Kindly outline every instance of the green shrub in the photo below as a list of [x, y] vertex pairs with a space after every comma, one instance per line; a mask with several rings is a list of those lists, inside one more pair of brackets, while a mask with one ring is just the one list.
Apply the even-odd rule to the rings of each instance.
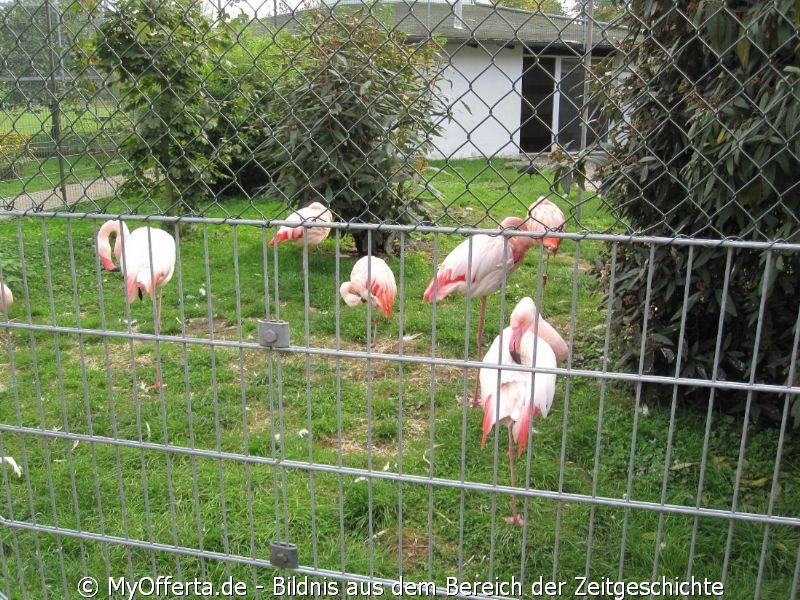
[[289, 76], [283, 50], [284, 40], [291, 34], [287, 31], [271, 33], [258, 21], [243, 21], [236, 19], [231, 24], [234, 41], [226, 51], [221, 53], [218, 62], [206, 81], [206, 89], [215, 100], [221, 114], [214, 127], [208, 131], [209, 138], [225, 161], [217, 163], [218, 169], [226, 175], [214, 188], [219, 195], [254, 195], [272, 182], [271, 174], [275, 166], [268, 160], [257, 161], [254, 154], [273, 126], [285, 116], [287, 104], [276, 98], [273, 89], [278, 78]]
[[[394, 29], [375, 6], [354, 10], [322, 9], [301, 20], [286, 48], [290, 68], [275, 83], [273, 101], [285, 103], [286, 115], [276, 126], [257, 155], [263, 164], [279, 166], [273, 176], [295, 206], [322, 200], [344, 221], [378, 223], [417, 223], [422, 215], [422, 201], [414, 182], [431, 138], [439, 132], [439, 119], [448, 113], [435, 89], [440, 74], [437, 63], [439, 45], [433, 42], [410, 44], [402, 33]], [[372, 252], [384, 252], [390, 244], [390, 238], [379, 231], [372, 234]], [[367, 231], [353, 231], [357, 249], [362, 254], [367, 252]]]
[[[693, 236], [800, 242], [800, 195], [796, 185], [800, 167], [800, 47], [797, 43], [796, 23], [800, 22], [800, 8], [794, 0], [759, 2], [685, 1], [674, 3], [640, 0], [632, 2], [629, 40], [630, 62], [605, 81], [610, 115], [619, 125], [608, 166], [600, 173], [601, 193], [635, 231], [659, 236]], [[638, 370], [642, 323], [647, 313], [649, 320], [644, 361], [645, 373], [673, 376], [679, 360], [681, 376], [711, 379], [712, 374], [728, 249], [695, 247], [688, 303], [683, 303], [688, 247], [657, 247], [651, 266], [649, 245], [624, 245], [618, 249], [613, 324], [623, 364]], [[737, 248], [730, 250], [731, 269], [718, 374], [719, 379], [787, 385], [800, 297], [800, 253]], [[759, 395], [753, 411], [780, 418], [784, 397]], [[763, 288], [766, 294], [758, 356], [753, 356]], [[677, 356], [682, 311], [687, 311], [683, 356]], [[646, 280], [649, 268], [653, 268], [651, 304], [645, 307]], [[721, 397], [732, 407], [740, 397], [726, 391]]]
[[0, 134], [0, 180], [4, 180], [13, 179], [19, 176], [30, 155], [28, 148], [29, 139], [23, 135], [12, 131], [4, 134]]
[[102, 22], [94, 39], [96, 68], [112, 79], [120, 94], [122, 109], [134, 117], [134, 127], [122, 145], [122, 150], [133, 171], [124, 185], [129, 192], [153, 194], [153, 188], [162, 188], [166, 198], [165, 213], [175, 215], [196, 209], [209, 194], [211, 186], [221, 175], [217, 165], [225, 161], [216, 156], [207, 132], [214, 128], [221, 113], [206, 92], [205, 81], [216, 61], [216, 52], [227, 47], [226, 28], [215, 28], [201, 6], [191, 0], [164, 2], [157, 0], [124, 0], [104, 12]]

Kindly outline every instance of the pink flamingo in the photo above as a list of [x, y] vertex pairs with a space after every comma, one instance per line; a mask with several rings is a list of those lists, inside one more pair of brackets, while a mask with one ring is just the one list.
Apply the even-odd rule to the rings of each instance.
[[10, 307], [13, 303], [13, 295], [11, 291], [4, 282], [0, 282], [0, 311], [7, 312]]
[[[540, 196], [529, 208], [525, 228], [529, 231], [537, 233], [560, 232], [566, 232], [566, 217], [559, 207], [544, 196]], [[545, 273], [543, 277], [543, 284], [546, 285], [549, 266], [549, 259], [551, 254], [555, 256], [562, 238], [545, 236], [540, 241], [548, 252], [545, 265]]]
[[[423, 296], [423, 302], [431, 302], [435, 298], [440, 300], [455, 292], [465, 294], [468, 288], [466, 279], [468, 272], [472, 276], [469, 290], [470, 296], [480, 296], [482, 300], [477, 337], [477, 344], [479, 353], [482, 345], [487, 296], [501, 289], [508, 275], [518, 269], [528, 249], [537, 242], [531, 237], [512, 236], [505, 238], [499, 235], [479, 234], [472, 237], [472, 241], [465, 240], [450, 252], [438, 268], [435, 276], [428, 285]], [[502, 229], [517, 228], [525, 224], [522, 219], [515, 217], [506, 217], [501, 223]]]
[[[297, 225], [284, 225], [279, 228], [274, 236], [268, 243], [268, 248], [286, 241], [302, 241], [305, 236], [308, 245], [318, 245], [327, 238], [330, 232], [330, 228], [322, 227], [304, 227], [305, 223], [320, 222], [330, 223], [332, 219], [332, 213], [326, 206], [319, 202], [314, 202], [290, 214], [285, 220], [292, 223], [297, 223]], [[307, 258], [304, 252], [303, 259], [303, 272], [308, 273]]]
[[[391, 316], [397, 289], [394, 274], [385, 261], [377, 257], [364, 256], [357, 261], [351, 270], [350, 281], [343, 283], [340, 287], [340, 295], [348, 306], [354, 307], [368, 300], [372, 302], [372, 306], [380, 310], [388, 321]], [[372, 337], [372, 342], [375, 346], [379, 316], [374, 317], [374, 331]]]
[[[514, 371], [483, 367], [479, 374], [482, 401], [484, 408], [483, 433], [481, 447], [484, 447], [489, 432], [497, 422], [508, 427], [509, 437], [508, 448], [511, 482], [512, 487], [516, 487], [514, 466], [515, 462], [515, 442], [517, 446], [517, 457], [521, 455], [527, 444], [531, 417], [541, 416], [546, 417], [552, 406], [555, 391], [556, 375], [550, 373]], [[488, 365], [524, 365], [539, 368], [555, 368], [557, 363], [556, 354], [546, 340], [533, 334], [533, 328], [539, 318], [537, 307], [531, 298], [525, 297], [517, 305], [511, 314], [510, 326], [503, 330], [501, 347], [501, 336], [496, 337], [488, 350], [483, 362]], [[516, 497], [512, 494], [512, 516], [504, 519], [509, 523], [520, 525], [525, 524], [516, 507]]]
[[[126, 292], [128, 303], [132, 302], [138, 296], [141, 300], [145, 291], [155, 303], [155, 289], [159, 290], [154, 328], [156, 336], [160, 335], [161, 308], [164, 285], [169, 282], [173, 275], [176, 261], [176, 250], [174, 238], [164, 230], [150, 227], [141, 227], [131, 232], [123, 221], [111, 220], [104, 223], [100, 229], [97, 238], [97, 252], [103, 267], [111, 271], [119, 270], [111, 257], [110, 235], [116, 235], [114, 253], [125, 279]], [[161, 368], [157, 362], [157, 381], [151, 388], [156, 389], [162, 387]]]

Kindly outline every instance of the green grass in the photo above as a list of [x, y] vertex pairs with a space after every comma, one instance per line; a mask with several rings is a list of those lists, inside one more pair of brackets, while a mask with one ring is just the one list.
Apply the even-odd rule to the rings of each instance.
[[[52, 114], [49, 108], [43, 107], [37, 110], [14, 110], [8, 109], [0, 110], [0, 135], [13, 131], [26, 136], [32, 136], [43, 133], [49, 133], [52, 126]], [[67, 108], [61, 111], [61, 123], [62, 131], [72, 130], [76, 133], [93, 133], [98, 131], [105, 120], [111, 117], [118, 117], [120, 113], [115, 109], [100, 104], [86, 108], [82, 106], [79, 110]]]
[[[389, 323], [381, 321], [375, 358], [369, 360], [163, 342], [159, 349], [167, 385], [162, 394], [140, 388], [154, 379], [155, 343], [97, 336], [18, 330], [7, 334], [0, 378], [0, 422], [34, 428], [325, 465], [332, 465], [491, 484], [508, 482], [505, 431], [480, 448], [482, 413], [464, 407], [460, 399], [472, 390], [474, 373], [455, 367], [406, 364], [381, 359], [380, 353], [398, 353], [401, 333], [405, 356], [471, 357], [479, 304], [455, 295], [432, 306], [419, 301], [433, 271], [435, 243], [440, 261], [462, 236], [414, 235], [405, 245], [404, 259], [387, 259], [397, 275], [403, 272], [405, 293]], [[658, 577], [686, 578], [694, 516], [664, 514], [660, 538], [658, 512], [539, 499], [526, 502], [530, 525], [524, 533], [499, 519], [510, 511], [508, 495], [351, 476], [111, 445], [4, 433], [1, 452], [16, 457], [26, 472], [19, 480], [6, 469], [1, 515], [13, 520], [266, 559], [269, 545], [287, 529], [303, 565], [395, 578], [443, 583], [460, 572], [463, 580], [520, 577], [569, 581], [586, 573], [587, 552], [592, 552], [589, 577], [617, 579], [622, 562], [624, 580], [650, 580], [655, 554], [659, 557]], [[310, 249], [307, 288], [302, 271], [302, 247], [282, 246], [276, 254], [264, 248], [265, 235], [257, 228], [229, 224], [198, 228], [180, 239], [181, 267], [164, 294], [164, 335], [255, 343], [258, 319], [265, 317], [265, 274], [271, 316], [289, 321], [293, 345], [365, 350], [367, 322], [366, 308], [349, 309], [338, 298], [337, 288], [356, 260], [350, 238], [342, 238], [339, 252], [334, 234], [318, 248]], [[644, 398], [650, 412], [638, 416], [634, 461], [629, 463], [636, 414], [634, 394], [628, 386], [577, 376], [559, 378], [553, 413], [536, 424], [528, 472], [519, 460], [519, 475], [532, 489], [558, 491], [620, 500], [628, 491], [629, 466], [632, 471], [631, 499], [660, 503], [665, 469], [668, 475], [666, 503], [695, 506], [703, 452], [705, 413], [678, 407], [669, 464], [665, 464], [671, 411]], [[14, 322], [121, 331], [153, 332], [153, 306], [146, 300], [125, 308], [119, 274], [98, 271], [92, 242], [97, 224], [85, 219], [24, 219], [0, 222], [3, 257], [22, 252], [29, 304], [19, 283], [10, 316]], [[83, 572], [96, 577], [164, 574], [222, 582], [228, 576], [271, 589], [273, 572], [236, 565], [6, 527], [0, 533], [0, 569], [9, 574], [11, 596], [70, 597]], [[601, 250], [595, 241], [565, 242], [550, 266], [547, 286], [539, 291], [536, 247], [507, 286], [506, 312], [524, 295], [538, 296], [545, 317], [566, 333], [575, 304], [573, 367], [594, 371], [602, 370], [605, 312], [588, 264]], [[516, 174], [510, 162], [457, 161], [443, 167], [432, 182], [446, 198], [440, 222], [483, 225], [517, 213], [549, 188], [546, 181]], [[736, 478], [741, 423], [714, 411], [701, 506], [729, 511]], [[740, 480], [739, 510], [767, 513], [778, 440], [776, 430], [751, 425]], [[762, 524], [737, 522], [733, 528], [725, 598], [752, 598], [764, 532]], [[761, 597], [782, 598], [791, 586], [800, 537], [797, 527], [770, 527]], [[719, 579], [730, 527], [726, 519], [699, 518], [692, 572], [699, 578]], [[799, 444], [791, 437], [785, 444], [773, 514], [796, 516], [800, 511]], [[226, 203], [228, 214], [284, 216], [288, 212], [276, 202]], [[614, 229], [616, 222], [591, 199], [581, 209], [594, 230]], [[489, 298], [485, 339], [490, 340], [501, 329], [499, 293]], [[599, 469], [593, 475], [599, 430]], [[465, 349], [465, 319], [472, 324]]]
[[[35, 192], [59, 187], [61, 177], [59, 164], [57, 158], [31, 159], [26, 160], [19, 175], [14, 180], [0, 180], [0, 197], [9, 198], [25, 192]], [[64, 156], [64, 171], [66, 184], [92, 181], [101, 176], [111, 176], [124, 173], [126, 165], [122, 159], [111, 159], [104, 155]]]

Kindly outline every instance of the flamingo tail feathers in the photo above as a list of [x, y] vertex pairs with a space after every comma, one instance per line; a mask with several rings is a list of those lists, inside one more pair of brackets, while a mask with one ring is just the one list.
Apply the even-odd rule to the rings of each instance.
[[137, 298], [139, 287], [137, 280], [137, 274], [133, 273], [134, 274], [128, 274], [125, 279], [126, 290], [127, 298], [129, 303], [133, 302]]
[[520, 457], [527, 444], [528, 439], [531, 414], [532, 410], [528, 409], [529, 410], [524, 410], [518, 423], [517, 446], [517, 456]]
[[455, 275], [451, 269], [440, 269], [427, 287], [423, 296], [423, 302], [429, 302], [433, 300], [434, 292], [434, 286], [436, 290], [436, 299], [441, 300], [449, 295], [454, 284], [462, 283], [466, 281], [466, 275]]
[[391, 293], [386, 287], [381, 285], [377, 282], [372, 282], [371, 293], [378, 299], [383, 315], [387, 320], [391, 317], [393, 305], [393, 299]]

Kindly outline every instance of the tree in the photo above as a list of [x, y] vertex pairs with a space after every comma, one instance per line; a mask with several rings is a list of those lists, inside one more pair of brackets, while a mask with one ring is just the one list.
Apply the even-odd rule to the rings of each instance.
[[565, 10], [560, 0], [492, 0], [494, 5], [502, 7], [513, 8], [535, 12], [542, 12], [548, 14], [565, 14]]
[[[634, 230], [657, 236], [693, 235], [715, 238], [800, 241], [800, 196], [797, 192], [797, 174], [800, 170], [800, 47], [796, 43], [800, 7], [795, 0], [777, 0], [773, 2], [696, 0], [667, 3], [654, 0], [632, 1], [628, 46], [630, 62], [611, 74], [602, 87], [609, 92], [608, 113], [617, 124], [608, 165], [600, 174], [600, 193]], [[646, 374], [674, 376], [678, 362], [682, 376], [786, 385], [790, 371], [800, 289], [800, 252], [694, 247], [688, 303], [682, 302], [690, 250], [682, 246], [651, 249], [643, 245], [624, 245], [617, 252], [613, 323], [622, 363], [636, 370], [642, 357]], [[779, 417], [784, 403], [774, 395], [757, 397], [756, 411]], [[715, 362], [717, 332], [724, 303], [720, 361]], [[649, 319], [644, 358], [639, 351], [645, 314]], [[682, 313], [687, 316], [682, 355], [678, 355]], [[652, 269], [651, 303], [645, 304], [648, 270]], [[758, 356], [754, 356], [758, 321], [761, 325]], [[726, 274], [728, 279], [728, 296], [721, 295]], [[796, 416], [800, 406], [794, 399]]]
[[625, 0], [594, 0], [593, 13], [593, 19], [597, 22], [609, 23], [613, 21], [625, 13]]
[[[258, 155], [264, 165], [275, 165], [272, 174], [295, 206], [318, 200], [329, 205], [340, 219], [352, 222], [387, 223], [418, 223], [422, 217], [420, 196], [414, 184], [420, 178], [419, 169], [432, 138], [440, 132], [440, 122], [450, 114], [435, 89], [441, 72], [437, 65], [439, 45], [430, 41], [412, 45], [398, 29], [388, 26], [377, 7], [369, 7], [352, 11], [323, 9], [312, 13], [297, 26], [298, 33], [286, 48], [291, 65], [273, 88], [275, 102], [285, 102], [285, 118], [274, 125], [274, 132]], [[373, 252], [388, 251], [391, 237], [378, 230], [370, 234], [360, 229], [353, 233], [359, 253], [366, 254], [370, 238]]]
[[37, 105], [48, 106], [53, 100], [52, 77], [55, 81], [59, 97], [75, 97], [77, 67], [75, 54], [69, 51], [83, 38], [93, 33], [89, 14], [79, 2], [62, 7], [55, 3], [47, 1], [32, 2], [19, 0], [0, 4], [0, 77], [3, 81], [2, 104], [25, 106]]
[[[207, 131], [217, 125], [218, 109], [204, 88], [206, 79], [217, 60], [215, 50], [225, 47], [225, 29], [212, 29], [212, 23], [202, 12], [201, 5], [193, 0], [122, 0], [106, 15], [95, 40], [98, 69], [112, 78], [119, 91], [123, 109], [132, 114], [136, 125], [122, 147], [133, 172], [125, 184], [130, 191], [150, 191], [153, 186], [163, 186], [167, 201], [166, 214], [177, 215], [196, 207], [220, 174]], [[155, 171], [156, 181], [151, 175]]]
[[[276, 166], [269, 161], [260, 161], [253, 155], [269, 130], [285, 116], [287, 104], [276, 100], [273, 90], [279, 79], [293, 76], [286, 66], [285, 49], [290, 32], [285, 29], [272, 35], [259, 21], [248, 18], [236, 18], [231, 24], [236, 42], [229, 47], [206, 79], [206, 89], [222, 112], [216, 126], [207, 130], [211, 141], [225, 159], [216, 166], [228, 176], [218, 182], [215, 192], [219, 194], [257, 194], [272, 183], [271, 173]], [[283, 86], [292, 87], [285, 80]]]

